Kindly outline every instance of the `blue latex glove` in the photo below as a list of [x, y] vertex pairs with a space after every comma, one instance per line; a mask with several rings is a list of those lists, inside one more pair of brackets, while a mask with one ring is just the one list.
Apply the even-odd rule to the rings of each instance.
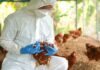
[[41, 50], [40, 49], [40, 42], [36, 42], [35, 44], [31, 44], [26, 46], [22, 48], [21, 47], [20, 53], [23, 54], [37, 54], [43, 51]]
[[48, 52], [44, 55], [49, 56], [56, 54], [58, 50], [57, 49], [50, 46], [44, 46], [47, 51]]
[[34, 44], [37, 48], [37, 50], [35, 54], [41, 53], [43, 50], [40, 49], [40, 42], [37, 42]]

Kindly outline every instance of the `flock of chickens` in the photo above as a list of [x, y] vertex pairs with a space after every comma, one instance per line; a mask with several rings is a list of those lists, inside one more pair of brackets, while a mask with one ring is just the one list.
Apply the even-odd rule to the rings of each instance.
[[67, 41], [70, 37], [74, 38], [74, 39], [79, 37], [80, 35], [81, 37], [82, 31], [80, 27], [79, 29], [75, 30], [73, 30], [69, 31], [69, 34], [62, 34], [60, 33], [55, 36], [55, 38], [56, 44], [63, 43], [67, 42]]
[[[62, 44], [66, 43], [68, 40], [68, 39], [72, 38], [75, 39], [82, 35], [82, 31], [80, 27], [79, 29], [75, 30], [69, 31], [69, 34], [62, 34], [60, 33], [55, 36], [55, 40], [57, 45], [58, 45], [58, 47], [61, 47], [61, 43]], [[85, 54], [88, 58], [90, 60], [94, 60], [98, 61], [100, 58], [100, 54], [99, 56], [100, 52], [100, 46], [96, 46], [89, 43], [87, 43], [85, 44], [87, 52], [86, 50]], [[71, 70], [71, 67], [75, 64], [77, 59], [76, 56], [77, 55], [75, 51], [74, 51], [68, 56], [64, 56], [69, 62], [69, 69], [67, 70]], [[62, 48], [63, 48], [63, 47], [62, 46]], [[67, 53], [67, 52], [66, 51], [66, 53]], [[59, 56], [60, 56], [60, 55], [59, 54]], [[59, 44], [60, 44], [60, 45], [59, 45]]]
[[[60, 47], [59, 44], [61, 44], [66, 43], [69, 38], [71, 38], [75, 39], [79, 37], [80, 35], [81, 37], [82, 31], [80, 27], [79, 29], [75, 30], [69, 31], [69, 34], [62, 34], [60, 33], [55, 36], [55, 42], [58, 47]], [[70, 69], [73, 65], [74, 63], [75, 65], [76, 59], [76, 52], [75, 51], [71, 53], [72, 54], [66, 57], [65, 55], [64, 58], [66, 58], [69, 62], [69, 69], [67, 70], [71, 70]], [[60, 56], [59, 54], [58, 56]]]

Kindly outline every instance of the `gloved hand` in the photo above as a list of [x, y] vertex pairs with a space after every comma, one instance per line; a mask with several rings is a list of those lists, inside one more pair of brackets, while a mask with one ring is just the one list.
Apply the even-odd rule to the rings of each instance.
[[40, 49], [41, 45], [40, 47], [40, 42], [37, 41], [34, 45], [34, 47], [35, 45], [37, 49], [36, 54], [41, 53], [43, 50]]
[[20, 53], [23, 54], [37, 54], [43, 51], [41, 50], [40, 49], [40, 42], [36, 42], [35, 44], [31, 44], [26, 46], [22, 48], [21, 47]]
[[45, 46], [47, 45], [44, 46], [47, 51], [48, 52], [44, 55], [49, 56], [56, 54], [58, 50], [55, 48], [51, 46]]

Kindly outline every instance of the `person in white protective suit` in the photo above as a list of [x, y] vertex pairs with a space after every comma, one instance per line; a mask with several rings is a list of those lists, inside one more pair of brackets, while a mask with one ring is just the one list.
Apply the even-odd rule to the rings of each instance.
[[[8, 52], [3, 62], [2, 66], [2, 70], [67, 70], [68, 68], [68, 61], [64, 58], [55, 56], [51, 56], [51, 60], [49, 64], [49, 68], [47, 65], [42, 65], [36, 66], [36, 60], [30, 55], [33, 54], [37, 51], [32, 51], [34, 50], [31, 45], [32, 44], [33, 44], [37, 41], [44, 40], [42, 41], [47, 41], [49, 43], [54, 43], [54, 34], [53, 25], [53, 21], [49, 14], [51, 9], [54, 5], [56, 1], [57, 0], [31, 0], [28, 5], [27, 7], [22, 8], [22, 9], [17, 11], [12, 14], [11, 14], [6, 18], [4, 22], [5, 24], [4, 28], [2, 32], [2, 34], [0, 38], [0, 44], [3, 48], [7, 50]], [[57, 47], [56, 47], [53, 49], [57, 50]], [[49, 55], [49, 54], [50, 53], [46, 54]], [[23, 54], [26, 53], [28, 54]]]

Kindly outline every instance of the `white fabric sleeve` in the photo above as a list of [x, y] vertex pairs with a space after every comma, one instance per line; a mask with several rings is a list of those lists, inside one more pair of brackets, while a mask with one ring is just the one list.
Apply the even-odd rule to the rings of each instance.
[[56, 44], [55, 46], [55, 41], [54, 36], [55, 38], [54, 31], [54, 26], [52, 18], [51, 19], [51, 24], [49, 32], [50, 32], [48, 38], [47, 37], [47, 42], [50, 43], [54, 44], [54, 46], [58, 51], [58, 48]]
[[52, 20], [51, 21], [49, 31], [49, 36], [47, 38], [47, 42], [50, 43], [54, 44], [54, 28]]
[[17, 26], [16, 22], [13, 18], [9, 17], [7, 17], [4, 22], [5, 23], [4, 26], [3, 30], [1, 34], [0, 40], [0, 44], [3, 48], [9, 52], [19, 54], [20, 53], [19, 49], [20, 50], [19, 46], [14, 42], [15, 36], [16, 38], [17, 30]]

